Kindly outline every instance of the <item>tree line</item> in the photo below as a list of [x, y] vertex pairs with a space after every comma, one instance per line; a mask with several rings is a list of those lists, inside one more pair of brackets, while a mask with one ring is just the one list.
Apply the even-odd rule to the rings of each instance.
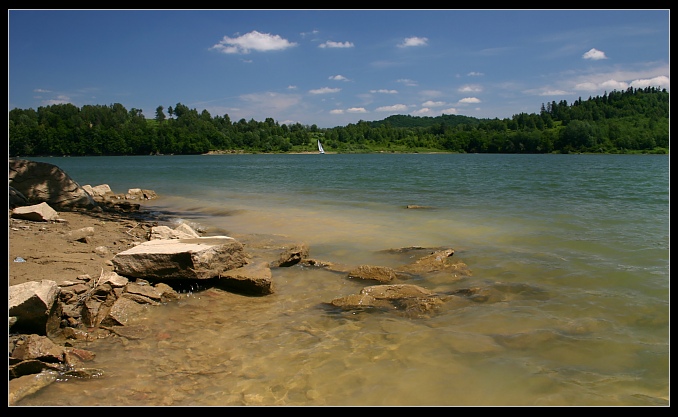
[[228, 114], [213, 116], [206, 110], [199, 112], [180, 103], [169, 107], [158, 106], [154, 118], [148, 119], [136, 107], [128, 110], [121, 104], [75, 106], [71, 104], [57, 104], [31, 109], [12, 109], [9, 113], [9, 156], [75, 156], [98, 155], [200, 154], [213, 152], [279, 153], [316, 151], [316, 140], [321, 140], [326, 151], [344, 153], [377, 152], [534, 153], [669, 153], [669, 92], [653, 87], [630, 89], [612, 92], [571, 103], [565, 101], [544, 103], [538, 113], [521, 113], [505, 119], [482, 119], [457, 115], [442, 115], [437, 117], [391, 116], [379, 121], [363, 121], [333, 128], [319, 128], [315, 125], [281, 124], [271, 118], [260, 121], [242, 119], [232, 123]]

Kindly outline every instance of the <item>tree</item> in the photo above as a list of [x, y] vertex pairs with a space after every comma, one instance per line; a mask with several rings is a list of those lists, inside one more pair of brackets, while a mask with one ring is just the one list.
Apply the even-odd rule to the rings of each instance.
[[156, 108], [156, 115], [155, 120], [160, 123], [162, 123], [164, 120], [165, 122], [166, 117], [163, 111], [164, 107], [161, 105]]

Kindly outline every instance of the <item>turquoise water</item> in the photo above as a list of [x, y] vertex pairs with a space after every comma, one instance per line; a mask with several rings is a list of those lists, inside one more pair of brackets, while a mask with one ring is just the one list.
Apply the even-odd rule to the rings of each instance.
[[[359, 291], [362, 285], [328, 272], [297, 267], [274, 270], [275, 295], [254, 299], [215, 290], [189, 295], [177, 303], [152, 310], [144, 322], [153, 334], [172, 334], [170, 339], [131, 341], [122, 348], [113, 342], [97, 347], [97, 366], [111, 371], [99, 381], [62, 382], [22, 401], [22, 405], [668, 405], [669, 397], [669, 157], [658, 155], [305, 154], [301, 155], [244, 155], [33, 158], [59, 166], [81, 185], [107, 184], [117, 193], [134, 187], [155, 190], [161, 197], [143, 204], [150, 210], [172, 210], [177, 222], [185, 221], [214, 235], [274, 235], [308, 243], [312, 257], [344, 264], [401, 265], [402, 259], [384, 255], [383, 249], [414, 246], [455, 248], [455, 256], [467, 264], [473, 275], [465, 278], [436, 276], [415, 283], [438, 292], [476, 285], [492, 285], [506, 290], [503, 300], [450, 310], [425, 320], [377, 314], [337, 316], [317, 307], [326, 301]], [[406, 205], [421, 205], [427, 209], [406, 209]]]

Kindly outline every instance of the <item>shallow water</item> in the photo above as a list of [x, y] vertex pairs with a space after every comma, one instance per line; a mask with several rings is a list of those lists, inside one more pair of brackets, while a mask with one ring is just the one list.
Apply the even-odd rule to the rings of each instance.
[[[499, 296], [489, 301], [446, 305], [434, 315], [419, 317], [397, 312], [337, 312], [326, 305], [331, 299], [359, 292], [365, 284], [330, 271], [298, 266], [273, 270], [274, 295], [252, 298], [215, 289], [186, 293], [176, 302], [150, 309], [137, 324], [148, 329], [146, 338], [139, 340], [106, 339], [91, 345], [98, 358], [90, 365], [106, 372], [99, 380], [59, 382], [21, 401], [18, 405], [160, 405], [183, 406], [264, 405], [384, 405], [669, 405], [669, 158], [665, 156], [597, 155], [335, 155], [325, 154], [67, 158], [36, 159], [58, 165], [82, 185], [109, 184], [116, 193], [137, 187], [155, 190], [161, 197], [144, 204], [149, 210], [173, 210], [176, 222], [185, 221], [211, 235], [226, 234], [236, 237], [254, 234], [307, 243], [313, 258], [350, 265], [365, 264], [395, 266], [409, 262], [408, 255], [385, 254], [385, 249], [415, 246], [455, 248], [455, 257], [467, 264], [473, 275], [434, 274], [408, 282], [442, 293], [476, 286], [492, 288]], [[404, 209], [409, 203], [429, 207], [425, 209]]]

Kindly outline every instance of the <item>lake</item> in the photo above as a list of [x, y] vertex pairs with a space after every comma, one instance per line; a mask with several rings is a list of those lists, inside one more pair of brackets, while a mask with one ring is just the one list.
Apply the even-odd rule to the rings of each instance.
[[[325, 307], [332, 299], [355, 293], [368, 284], [326, 270], [297, 266], [273, 269], [274, 295], [249, 297], [215, 289], [185, 293], [179, 301], [150, 309], [141, 322], [150, 329], [147, 338], [136, 340], [105, 339], [91, 346], [98, 357], [88, 365], [106, 371], [100, 380], [58, 382], [21, 401], [17, 405], [98, 406], [669, 406], [670, 275], [669, 156], [661, 155], [338, 154], [302, 154], [31, 158], [59, 166], [81, 185], [108, 184], [116, 194], [132, 188], [152, 189], [160, 198], [143, 203], [144, 209], [175, 212], [174, 223], [185, 222], [210, 234], [274, 236], [308, 244], [312, 258], [350, 265], [368, 264], [395, 267], [405, 260], [385, 250], [404, 247], [451, 248], [473, 273], [469, 276], [435, 275], [410, 282], [439, 293], [477, 286], [502, 289], [502, 300], [445, 309], [429, 317], [413, 317], [385, 312], [339, 313]], [[408, 204], [426, 207], [407, 210]]]

